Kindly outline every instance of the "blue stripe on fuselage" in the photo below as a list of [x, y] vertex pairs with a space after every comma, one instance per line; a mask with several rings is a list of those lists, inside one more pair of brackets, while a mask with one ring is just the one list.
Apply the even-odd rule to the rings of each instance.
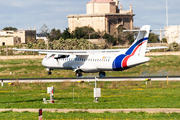
[[125, 54], [127, 55], [131, 55], [136, 47], [141, 43], [147, 40], [148, 40], [148, 36], [147, 38], [142, 38], [144, 39], [139, 40], [128, 49]]
[[122, 62], [127, 55], [123, 54], [118, 56], [117, 56], [113, 62], [113, 63], [112, 67], [114, 71], [120, 71], [124, 70], [122, 66]]

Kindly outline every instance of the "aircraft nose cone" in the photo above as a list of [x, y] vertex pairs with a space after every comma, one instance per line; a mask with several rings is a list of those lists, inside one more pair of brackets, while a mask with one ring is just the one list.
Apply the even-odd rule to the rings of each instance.
[[45, 57], [42, 61], [42, 65], [45, 66], [46, 66], [46, 62]]

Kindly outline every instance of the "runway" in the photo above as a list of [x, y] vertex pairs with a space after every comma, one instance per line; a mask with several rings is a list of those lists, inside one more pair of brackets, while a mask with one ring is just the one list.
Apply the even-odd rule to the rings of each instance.
[[[90, 82], [95, 81], [95, 78], [91, 77], [92, 78], [24, 78], [10, 79], [0, 79], [2, 83], [2, 80], [3, 80], [4, 83], [15, 82], [23, 82], [21, 83], [26, 82], [30, 83], [37, 82], [66, 82], [64, 81], [75, 82], [79, 81]], [[148, 79], [152, 81], [180, 81], [180, 76], [167, 76], [169, 77], [165, 76], [143, 76], [139, 77], [114, 77], [100, 78], [96, 78], [97, 81], [146, 81], [144, 80]]]

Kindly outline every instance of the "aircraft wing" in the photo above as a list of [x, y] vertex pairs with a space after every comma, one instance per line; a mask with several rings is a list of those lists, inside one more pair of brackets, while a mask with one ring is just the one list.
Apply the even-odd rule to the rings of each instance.
[[126, 49], [112, 49], [98, 50], [50, 50], [36, 49], [18, 49], [14, 48], [11, 50], [25, 51], [38, 52], [40, 54], [55, 54], [70, 55], [87, 55], [97, 53], [116, 53], [128, 50]]
[[[96, 50], [52, 50], [36, 49], [18, 49], [14, 48], [11, 50], [25, 51], [38, 52], [40, 54], [54, 54], [69, 55], [85, 55], [83, 56], [96, 53], [110, 53], [108, 54], [115, 53], [124, 52], [124, 53], [128, 50], [126, 49], [112, 49]], [[164, 46], [160, 46], [158, 47], [148, 47], [146, 48], [146, 52], [148, 52], [153, 49], [159, 49], [168, 48]]]

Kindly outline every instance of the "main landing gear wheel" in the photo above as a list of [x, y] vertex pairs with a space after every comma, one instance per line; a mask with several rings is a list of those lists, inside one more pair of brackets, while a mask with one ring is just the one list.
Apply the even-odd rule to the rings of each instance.
[[76, 73], [76, 78], [78, 78], [82, 77], [82, 72], [79, 70], [77, 70]]
[[99, 72], [99, 76], [100, 78], [104, 78], [106, 75], [106, 73], [104, 72]]

